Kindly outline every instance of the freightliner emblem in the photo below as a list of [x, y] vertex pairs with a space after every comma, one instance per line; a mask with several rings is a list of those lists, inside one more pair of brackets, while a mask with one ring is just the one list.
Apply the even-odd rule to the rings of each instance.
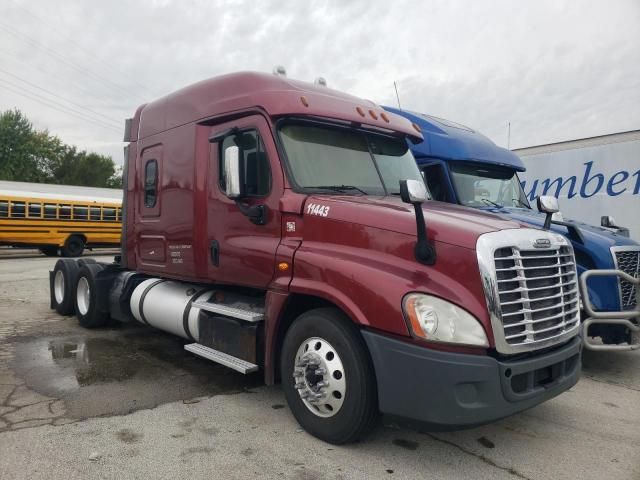
[[549, 239], [545, 238], [539, 238], [534, 241], [534, 247], [537, 248], [547, 248], [551, 246], [551, 242]]

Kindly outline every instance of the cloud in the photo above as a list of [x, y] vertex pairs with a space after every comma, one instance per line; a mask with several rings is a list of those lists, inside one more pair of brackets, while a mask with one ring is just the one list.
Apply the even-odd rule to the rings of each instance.
[[[0, 9], [0, 109], [19, 107], [41, 128], [47, 128], [68, 143], [109, 155], [121, 163], [123, 122], [140, 104], [207, 77], [239, 70], [270, 71], [275, 64], [284, 64], [292, 78], [311, 80], [320, 75], [328, 79], [329, 86], [385, 104], [396, 104], [393, 82], [397, 81], [403, 107], [429, 113], [463, 123], [481, 131], [500, 144], [506, 145], [507, 121], [512, 123], [512, 148], [640, 128], [640, 45], [640, 4], [633, 0], [610, 3], [591, 1], [466, 2], [458, 1], [340, 1], [304, 2], [289, 0], [254, 2], [235, 0], [182, 2], [165, 0], [93, 2], [8, 0]], [[28, 85], [24, 80], [52, 92], [55, 96]], [[59, 106], [73, 107], [75, 115]]]

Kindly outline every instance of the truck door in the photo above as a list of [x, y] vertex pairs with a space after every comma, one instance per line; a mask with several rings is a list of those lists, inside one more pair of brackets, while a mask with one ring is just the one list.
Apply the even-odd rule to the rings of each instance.
[[[208, 262], [208, 277], [216, 282], [262, 288], [266, 288], [274, 275], [275, 255], [281, 236], [281, 216], [279, 210], [279, 201], [283, 192], [283, 174], [270, 128], [265, 119], [260, 114], [213, 126], [210, 136], [219, 136], [210, 146], [207, 204]], [[238, 146], [243, 167], [246, 196], [238, 200], [229, 199], [225, 194], [225, 182], [223, 164], [223, 153], [226, 148], [233, 145]], [[258, 224], [247, 213], [261, 206], [265, 210], [262, 224]]]

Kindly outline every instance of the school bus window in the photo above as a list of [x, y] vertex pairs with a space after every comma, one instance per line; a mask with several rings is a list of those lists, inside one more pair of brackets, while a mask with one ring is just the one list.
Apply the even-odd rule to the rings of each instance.
[[73, 208], [73, 219], [76, 220], [87, 220], [88, 218], [88, 207], [86, 206], [82, 206], [74, 205]]
[[24, 218], [25, 216], [25, 203], [23, 202], [11, 202], [11, 217], [16, 218]]
[[57, 216], [57, 205], [55, 204], [45, 204], [44, 207], [44, 218], [47, 219], [55, 219]]
[[60, 205], [59, 210], [59, 218], [62, 219], [71, 219], [71, 206], [69, 205]]
[[42, 204], [38, 203], [29, 203], [28, 213], [28, 217], [33, 218], [41, 218], [42, 216]]
[[103, 219], [106, 221], [115, 221], [116, 217], [116, 215], [115, 208], [108, 207], [104, 207], [103, 210]]
[[121, 221], [121, 210], [122, 209], [118, 208], [116, 210], [116, 219], [117, 221]]
[[0, 200], [0, 218], [7, 218], [8, 216], [8, 201]]
[[101, 219], [101, 208], [99, 207], [90, 207], [90, 220], [95, 221], [100, 221]]

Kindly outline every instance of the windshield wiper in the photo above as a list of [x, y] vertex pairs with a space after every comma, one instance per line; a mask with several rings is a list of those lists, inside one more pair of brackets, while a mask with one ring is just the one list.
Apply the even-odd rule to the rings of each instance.
[[515, 198], [513, 198], [512, 201], [514, 201], [518, 204], [524, 207], [524, 208], [531, 209], [531, 207], [527, 204], [519, 199]]
[[360, 188], [356, 186], [348, 185], [330, 185], [328, 186], [307, 186], [304, 188], [314, 189], [331, 190], [329, 191], [342, 192], [356, 191], [368, 196], [368, 193]]
[[494, 206], [498, 208], [503, 208], [503, 205], [501, 205], [491, 200], [483, 198], [483, 199], [480, 200], [486, 203]]

